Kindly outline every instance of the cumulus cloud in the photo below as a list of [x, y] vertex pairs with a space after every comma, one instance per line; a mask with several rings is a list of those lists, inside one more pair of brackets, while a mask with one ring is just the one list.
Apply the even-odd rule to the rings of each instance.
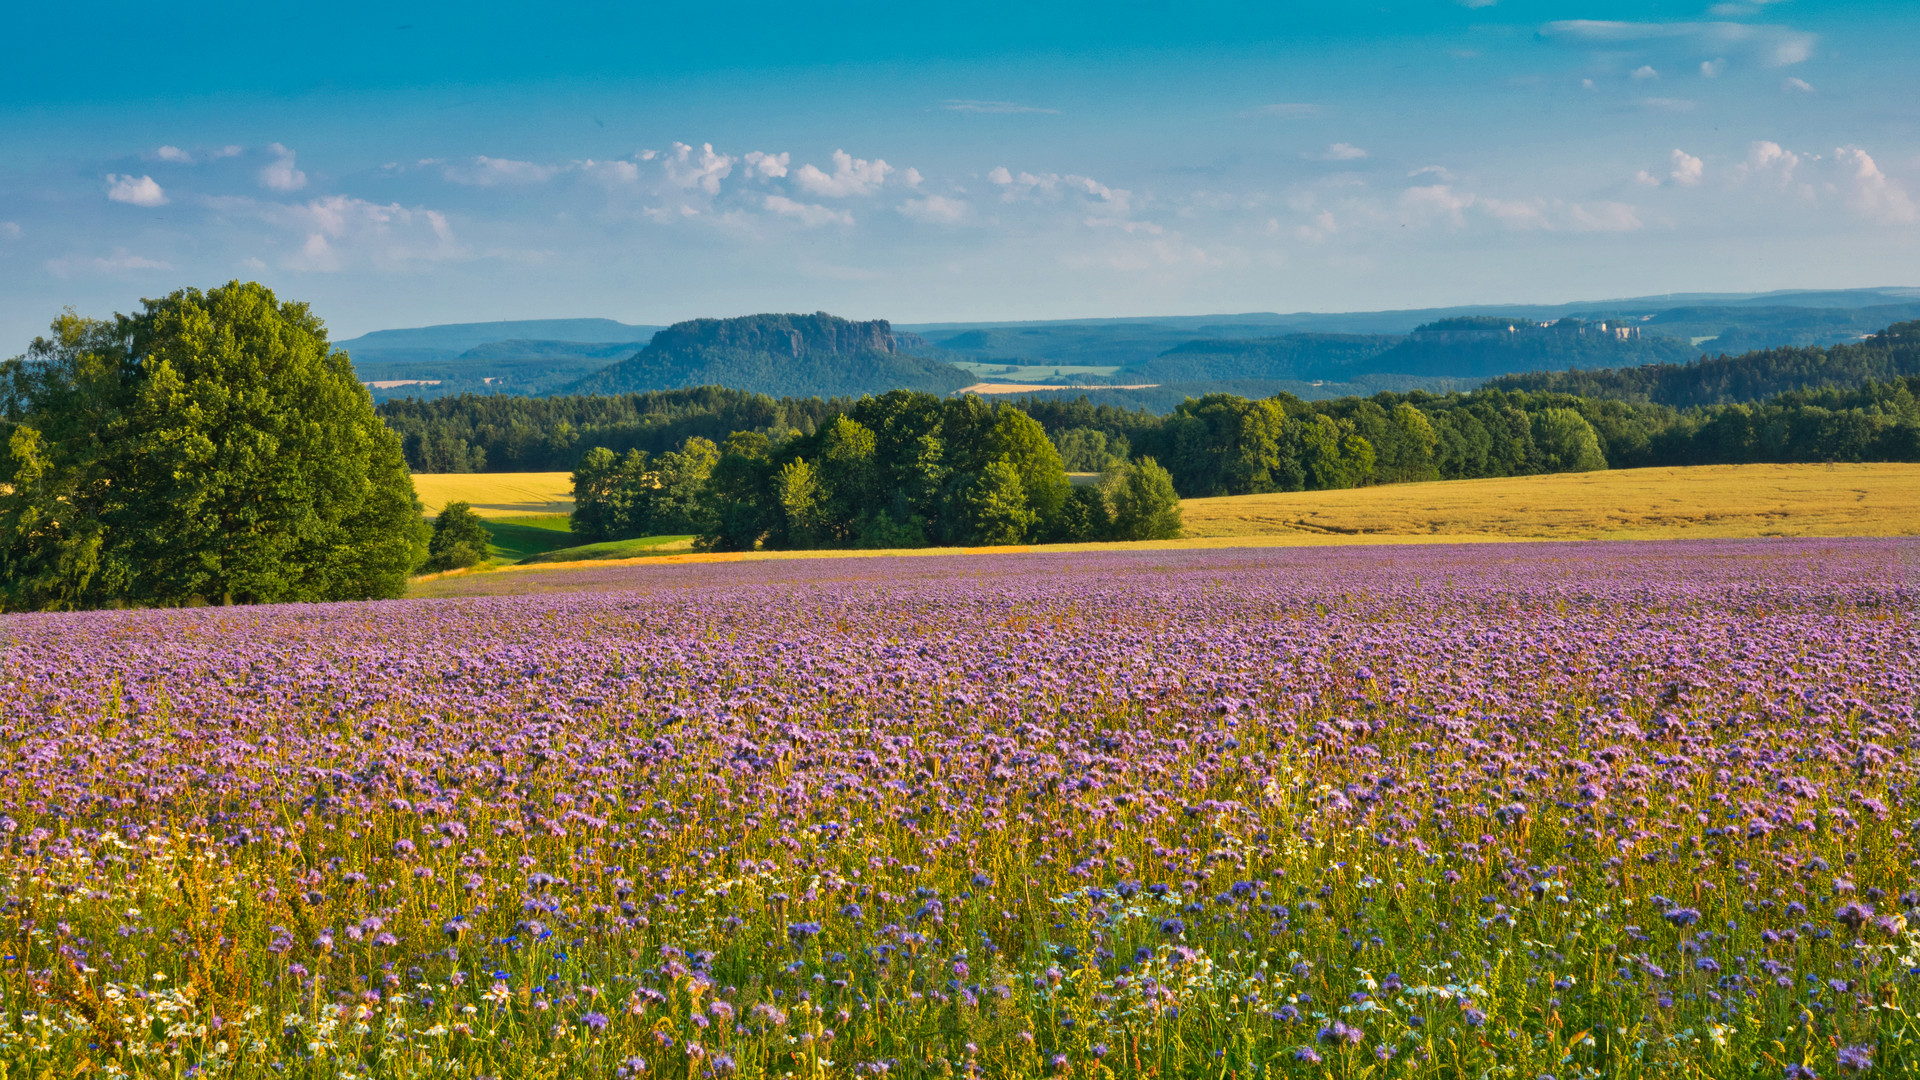
[[0, 221], [0, 238], [11, 240], [19, 239], [22, 234], [21, 226], [16, 222], [10, 221]]
[[380, 203], [336, 194], [299, 203], [284, 203], [237, 197], [209, 199], [208, 206], [218, 214], [256, 219], [286, 233], [299, 245], [278, 259], [282, 269], [329, 274], [363, 264], [392, 270], [418, 263], [465, 258], [469, 253], [457, 241], [445, 215], [436, 210]]
[[942, 102], [940, 107], [945, 110], [954, 112], [1004, 115], [1017, 114], [1058, 114], [1058, 109], [1029, 105], [1010, 101], [967, 99], [949, 99]]
[[482, 155], [465, 162], [447, 166], [442, 174], [451, 182], [468, 186], [487, 187], [536, 184], [545, 182], [559, 171], [557, 167], [536, 164], [532, 162], [495, 158]]
[[1637, 186], [1653, 188], [1661, 186], [1661, 179], [1653, 175], [1649, 171], [1642, 169], [1635, 175], [1634, 182]]
[[1704, 177], [1704, 163], [1701, 159], [1676, 148], [1671, 153], [1672, 170], [1670, 176], [1675, 183], [1684, 186], [1698, 186]]
[[635, 162], [626, 160], [597, 161], [589, 159], [579, 163], [578, 168], [583, 174], [609, 188], [623, 187], [635, 184], [640, 180], [640, 168]]
[[295, 152], [281, 144], [275, 142], [267, 148], [275, 159], [259, 172], [259, 181], [262, 186], [274, 191], [291, 192], [304, 188], [307, 182], [306, 174], [295, 167]]
[[952, 224], [964, 219], [968, 211], [968, 206], [964, 201], [931, 194], [921, 198], [905, 200], [897, 209], [904, 216], [917, 221], [939, 224]]
[[1741, 175], [1760, 175], [1772, 177], [1782, 184], [1790, 182], [1795, 171], [1801, 163], [1801, 156], [1786, 149], [1776, 142], [1760, 139], [1750, 145], [1748, 154], [1741, 167]]
[[1442, 166], [1436, 165], [1429, 165], [1412, 170], [1407, 175], [1409, 179], [1415, 179], [1424, 176], [1431, 176], [1443, 183], [1452, 183], [1457, 178], [1449, 170]]
[[799, 202], [781, 195], [768, 195], [763, 202], [765, 209], [782, 216], [792, 218], [805, 227], [817, 227], [831, 225], [851, 226], [855, 222], [850, 212], [830, 208], [822, 205]]
[[1053, 201], [1071, 195], [1080, 196], [1094, 205], [1097, 217], [1091, 223], [1108, 224], [1127, 217], [1131, 210], [1131, 192], [1124, 189], [1113, 188], [1089, 177], [1071, 174], [1035, 174], [1027, 172], [1011, 173], [1004, 167], [997, 167], [988, 174], [988, 180], [1001, 188], [1003, 201], [1026, 199]]
[[112, 201], [145, 207], [159, 206], [170, 202], [161, 186], [149, 176], [140, 176], [109, 174], [106, 178], [109, 185], [107, 197]]
[[802, 189], [817, 196], [833, 198], [868, 195], [876, 191], [895, 170], [882, 159], [865, 160], [853, 157], [843, 150], [836, 150], [832, 156], [834, 170], [830, 175], [810, 164], [801, 166], [793, 178]]
[[1915, 204], [1905, 190], [1886, 176], [1871, 156], [1860, 148], [1840, 148], [1835, 151], [1835, 160], [1845, 171], [1845, 191], [1848, 202], [1857, 213], [1883, 224], [1909, 224], [1916, 221], [1917, 215]]
[[1313, 118], [1323, 116], [1327, 110], [1321, 105], [1309, 103], [1271, 103], [1248, 110], [1244, 115], [1288, 120]]
[[1705, 78], [1716, 78], [1721, 73], [1725, 66], [1725, 59], [1716, 59], [1702, 62], [1699, 66], [1700, 75]]
[[1399, 200], [1403, 214], [1413, 223], [1426, 225], [1441, 220], [1457, 228], [1465, 225], [1464, 211], [1475, 203], [1474, 195], [1455, 192], [1451, 185], [1436, 184], [1411, 187], [1402, 192]]
[[[671, 153], [659, 155], [663, 160], [663, 168], [670, 181], [681, 188], [699, 188], [710, 195], [718, 193], [721, 181], [731, 173], [734, 161], [730, 156], [716, 153], [710, 143], [704, 143], [697, 155], [689, 144], [675, 142]], [[654, 155], [650, 150], [642, 154], [643, 160], [651, 160]]]
[[1805, 80], [1795, 77], [1789, 77], [1783, 81], [1781, 89], [1786, 92], [1797, 93], [1814, 93], [1814, 87]]
[[758, 151], [751, 151], [744, 155], [743, 159], [746, 165], [746, 175], [768, 178], [781, 178], [787, 176], [790, 156], [786, 151], [776, 155]]
[[227, 145], [211, 151], [208, 155], [210, 159], [220, 159], [240, 156], [244, 152], [243, 147], [236, 145]]
[[1345, 142], [1337, 142], [1332, 144], [1323, 151], [1308, 156], [1318, 160], [1334, 162], [1359, 160], [1369, 156], [1366, 150]]
[[192, 156], [186, 151], [171, 145], [162, 145], [154, 152], [154, 156], [160, 160], [173, 163], [188, 163], [192, 162]]
[[1643, 65], [1631, 72], [1631, 77], [1636, 80], [1646, 80], [1657, 79], [1659, 75], [1658, 71], [1650, 65]]
[[48, 271], [58, 277], [67, 278], [79, 274], [117, 275], [145, 271], [170, 271], [174, 269], [171, 263], [132, 254], [126, 248], [117, 248], [112, 255], [104, 257], [91, 257], [75, 255], [48, 260], [44, 265]]

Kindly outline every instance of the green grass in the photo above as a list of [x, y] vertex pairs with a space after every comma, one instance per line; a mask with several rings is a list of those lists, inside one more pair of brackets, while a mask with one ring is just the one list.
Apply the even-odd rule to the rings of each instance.
[[692, 535], [666, 535], [604, 542], [545, 550], [520, 560], [525, 563], [571, 562], [616, 559], [690, 549]]
[[548, 514], [489, 520], [485, 524], [493, 538], [488, 551], [493, 558], [506, 562], [516, 562], [573, 545], [575, 539], [569, 530], [569, 517], [563, 514]]

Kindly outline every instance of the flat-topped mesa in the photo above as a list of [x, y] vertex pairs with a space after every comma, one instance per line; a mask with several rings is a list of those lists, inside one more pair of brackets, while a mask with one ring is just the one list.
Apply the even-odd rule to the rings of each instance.
[[766, 314], [724, 319], [698, 319], [677, 323], [658, 333], [650, 344], [659, 351], [701, 348], [725, 348], [749, 350], [789, 357], [851, 355], [867, 352], [895, 353], [900, 345], [887, 319], [854, 322], [821, 312], [810, 315], [790, 314]]

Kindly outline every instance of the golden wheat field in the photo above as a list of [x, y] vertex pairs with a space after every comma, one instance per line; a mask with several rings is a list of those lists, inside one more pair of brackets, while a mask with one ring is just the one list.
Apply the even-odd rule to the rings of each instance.
[[1194, 538], [1364, 538], [1375, 541], [1439, 537], [1454, 539], [1645, 539], [1909, 535], [1920, 532], [1920, 463], [1699, 466], [1456, 481], [1324, 491], [1185, 500], [1183, 507], [1187, 536]]
[[435, 515], [446, 503], [463, 500], [469, 502], [480, 517], [493, 519], [550, 514], [566, 514], [572, 511], [571, 476], [566, 471], [505, 473], [413, 474], [415, 490], [429, 516]]

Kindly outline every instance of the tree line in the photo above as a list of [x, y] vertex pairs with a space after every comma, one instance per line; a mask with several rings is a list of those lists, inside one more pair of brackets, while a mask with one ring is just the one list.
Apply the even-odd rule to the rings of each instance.
[[695, 435], [665, 454], [597, 447], [585, 454], [573, 475], [575, 506], [571, 528], [586, 541], [693, 532], [705, 550], [916, 547], [931, 544], [1001, 545], [1022, 543], [1171, 538], [1180, 532], [1179, 499], [1172, 477], [1151, 458], [1105, 454], [1095, 483], [1072, 484], [1058, 449], [1040, 424], [1017, 408], [969, 396], [943, 398], [923, 392], [896, 391], [861, 399], [811, 432], [736, 431], [720, 443]]

